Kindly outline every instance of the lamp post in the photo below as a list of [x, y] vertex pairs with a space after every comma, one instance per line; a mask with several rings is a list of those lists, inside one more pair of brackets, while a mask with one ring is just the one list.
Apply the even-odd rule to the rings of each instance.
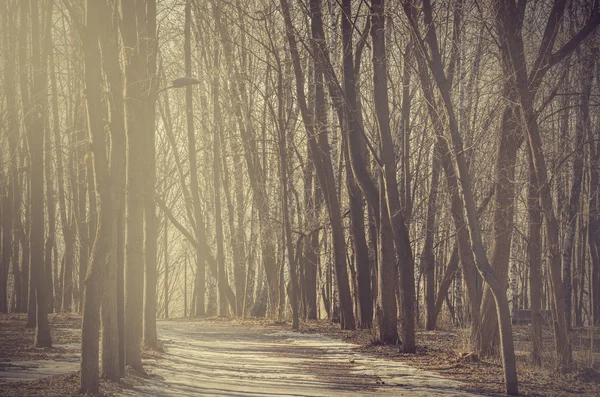
[[172, 81], [170, 86], [164, 87], [160, 89], [156, 92], [157, 94], [168, 89], [177, 88], [181, 88], [186, 87], [192, 85], [196, 85], [201, 83], [201, 81], [194, 77], [188, 76], [183, 76], [185, 77], [180, 77], [173, 80]]

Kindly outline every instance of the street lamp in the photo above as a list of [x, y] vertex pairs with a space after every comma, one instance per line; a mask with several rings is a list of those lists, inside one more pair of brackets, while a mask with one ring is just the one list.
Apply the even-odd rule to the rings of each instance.
[[201, 81], [194, 77], [188, 76], [184, 76], [186, 77], [181, 77], [174, 79], [171, 83], [171, 85], [160, 89], [156, 92], [157, 94], [165, 90], [173, 88], [179, 88], [186, 87], [186, 86], [199, 84], [202, 82]]

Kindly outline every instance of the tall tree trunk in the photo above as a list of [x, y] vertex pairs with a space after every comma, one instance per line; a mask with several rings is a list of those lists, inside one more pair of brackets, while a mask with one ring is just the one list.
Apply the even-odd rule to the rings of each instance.
[[[77, 215], [77, 232], [79, 239], [79, 273], [80, 311], [83, 307], [83, 288], [90, 256], [90, 251], [93, 241], [90, 231], [93, 227], [92, 213], [96, 211], [93, 207], [93, 195], [89, 194], [88, 184], [93, 187], [93, 180], [88, 181], [86, 165], [87, 149], [84, 144], [87, 140], [86, 134], [85, 109], [76, 106], [75, 113], [74, 127], [79, 131], [77, 138], [80, 143], [77, 148], [76, 157], [73, 161], [72, 167], [77, 167], [77, 173], [71, 177], [72, 182], [78, 189], [72, 193], [78, 198], [75, 200]], [[65, 269], [63, 277], [63, 300], [67, 299], [67, 284], [71, 289], [72, 281], [73, 264], [65, 262]], [[89, 212], [88, 214], [88, 196], [89, 198]]]
[[99, 353], [100, 310], [106, 265], [110, 266], [110, 261], [114, 260], [114, 254], [112, 234], [111, 181], [108, 159], [106, 153], [106, 133], [104, 127], [102, 97], [101, 90], [103, 85], [99, 39], [101, 29], [99, 24], [103, 3], [95, 0], [87, 0], [85, 7], [85, 25], [82, 39], [84, 56], [88, 127], [93, 165], [94, 179], [97, 201], [97, 212], [99, 221], [95, 236], [84, 286], [83, 305], [81, 371], [80, 385], [82, 393], [99, 393], [98, 365]]
[[138, 370], [142, 370], [141, 355], [141, 340], [142, 336], [143, 304], [144, 238], [143, 218], [144, 202], [143, 182], [144, 178], [144, 153], [145, 149], [143, 131], [145, 113], [143, 105], [143, 90], [146, 79], [145, 66], [145, 59], [142, 58], [143, 34], [145, 27], [145, 4], [141, 1], [137, 6], [132, 2], [122, 2], [122, 18], [128, 22], [120, 27], [125, 51], [125, 106], [128, 160], [127, 165], [127, 230], [125, 260], [126, 264], [125, 273], [125, 295], [126, 363]]
[[[61, 229], [63, 236], [65, 249], [63, 259], [64, 262], [59, 276], [56, 281], [63, 280], [64, 271], [64, 267], [73, 268], [74, 249], [74, 240], [75, 236], [72, 227], [70, 218], [67, 213], [65, 185], [64, 171], [62, 154], [63, 150], [63, 145], [61, 144], [60, 131], [58, 101], [58, 95], [54, 61], [54, 57], [52, 54], [49, 59], [51, 77], [53, 126], [55, 151], [56, 155], [56, 171], [58, 190], [59, 211], [61, 223]], [[63, 300], [65, 299], [64, 290], [57, 285], [58, 290], [56, 307], [63, 311]]]
[[[515, 168], [518, 150], [523, 141], [522, 133], [515, 117], [515, 110], [511, 103], [516, 100], [514, 90], [507, 86], [504, 90], [504, 95], [509, 103], [503, 111], [500, 128], [500, 140], [495, 168], [496, 181], [495, 185], [496, 195], [493, 217], [493, 245], [491, 257], [491, 261], [494, 271], [499, 279], [505, 283], [508, 283], [508, 271], [514, 218], [515, 186]], [[474, 346], [476, 351], [484, 355], [492, 354], [499, 339], [497, 317], [493, 293], [487, 284], [484, 290], [481, 305], [481, 326], [476, 335]], [[509, 72], [505, 71], [507, 77]]]
[[[36, 301], [37, 314], [36, 319], [35, 347], [47, 347], [51, 346], [50, 330], [47, 316], [48, 304], [50, 298], [46, 280], [46, 270], [44, 264], [44, 187], [44, 131], [46, 111], [43, 105], [43, 99], [46, 95], [46, 70], [41, 68], [41, 38], [39, 9], [43, 10], [47, 7], [41, 7], [37, 0], [30, 0], [31, 34], [31, 47], [33, 71], [33, 93], [32, 97], [34, 109], [31, 128], [28, 137], [28, 142], [30, 150], [31, 166], [31, 261], [32, 265], [31, 276], [35, 281]], [[52, 0], [47, 0], [44, 5], [48, 5], [50, 11], [52, 8]]]
[[[305, 299], [306, 309], [306, 318], [310, 320], [317, 320], [317, 270], [320, 266], [320, 253], [319, 232], [315, 230], [306, 240], [304, 244], [303, 266], [304, 270], [304, 282], [302, 286]], [[315, 180], [314, 173], [314, 165], [310, 163], [306, 165], [305, 174], [305, 197], [306, 225], [309, 230], [315, 227], [317, 222], [322, 205], [323, 200], [321, 190]]]
[[590, 181], [589, 204], [588, 227], [587, 244], [588, 242], [590, 253], [590, 280], [589, 284], [591, 295], [591, 301], [590, 314], [594, 325], [600, 324], [600, 226], [600, 222], [599, 197], [600, 191], [599, 187], [600, 183], [600, 141], [597, 133], [592, 132], [592, 129], [588, 129], [588, 140], [593, 143], [596, 139], [596, 144], [590, 144]]
[[542, 259], [541, 254], [542, 240], [541, 236], [542, 220], [541, 210], [537, 188], [537, 181], [535, 171], [531, 157], [529, 156], [530, 164], [528, 194], [529, 230], [528, 251], [528, 257], [530, 269], [529, 275], [530, 289], [531, 317], [531, 335], [532, 339], [531, 354], [532, 362], [536, 365], [541, 365], [543, 342], [542, 336], [543, 320], [541, 309], [542, 293]]
[[[315, 75], [315, 91], [316, 95], [315, 108], [316, 131], [314, 135], [307, 129], [308, 134], [317, 137], [311, 145], [311, 153], [321, 188], [324, 194], [331, 224], [336, 282], [339, 294], [339, 300], [341, 316], [340, 323], [342, 329], [350, 330], [355, 329], [355, 323], [346, 264], [346, 248], [341, 217], [339, 201], [335, 187], [333, 169], [327, 135], [327, 116], [325, 98], [323, 66], [319, 60], [315, 59], [314, 71]], [[325, 39], [323, 30], [321, 5], [319, 0], [310, 0], [312, 43], [313, 52], [319, 50], [319, 42], [323, 43]]]
[[101, 374], [103, 378], [115, 381], [124, 376], [124, 336], [122, 318], [123, 303], [119, 285], [122, 281], [122, 276], [119, 272], [120, 263], [123, 255], [122, 249], [123, 225], [122, 220], [123, 208], [125, 199], [124, 195], [126, 182], [125, 176], [126, 144], [123, 91], [122, 74], [119, 59], [118, 34], [115, 4], [114, 0], [105, 0], [97, 7], [101, 13], [100, 18], [106, 22], [100, 30], [100, 42], [103, 66], [110, 92], [110, 136], [111, 148], [110, 152], [111, 192], [111, 227], [110, 231], [112, 252], [109, 261], [106, 265], [102, 297], [102, 369]]
[[[363, 202], [363, 195], [353, 174], [351, 162], [348, 157], [352, 155], [346, 146], [344, 150], [346, 157], [346, 181], [349, 197], [351, 216], [351, 233], [354, 245], [357, 279], [358, 322], [360, 328], [371, 328], [373, 317], [372, 292], [370, 282], [370, 269], [369, 256], [365, 232]], [[351, 0], [342, 0], [342, 33], [343, 45], [344, 89], [348, 102], [347, 106], [354, 112], [359, 111], [356, 99], [356, 81], [354, 65], [351, 14], [352, 16]], [[360, 134], [360, 127], [354, 124], [358, 122], [355, 117], [346, 117], [348, 134]], [[358, 142], [359, 146], [358, 155], [362, 157], [360, 161], [363, 165], [366, 161], [367, 150], [364, 140], [361, 134]]]
[[52, 251], [55, 245], [56, 239], [56, 203], [53, 183], [55, 179], [51, 146], [51, 135], [52, 133], [49, 120], [49, 104], [47, 92], [48, 79], [47, 75], [48, 67], [48, 58], [52, 50], [52, 27], [53, 21], [52, 16], [53, 0], [47, 3], [48, 8], [44, 14], [40, 17], [43, 31], [41, 37], [41, 42], [42, 46], [40, 67], [43, 72], [44, 90], [46, 94], [40, 99], [40, 105], [45, 109], [44, 128], [44, 160], [46, 196], [46, 206], [48, 225], [48, 232], [45, 243], [44, 260], [45, 273], [47, 276], [44, 280], [49, 300], [45, 303], [49, 312], [53, 312], [54, 308], [54, 294], [52, 272]]
[[146, 69], [146, 79], [144, 86], [143, 104], [144, 108], [144, 144], [145, 148], [144, 159], [144, 181], [143, 185], [144, 195], [144, 223], [145, 229], [144, 252], [145, 266], [144, 297], [143, 340], [145, 346], [154, 349], [158, 349], [158, 343], [156, 327], [157, 301], [157, 257], [158, 221], [156, 213], [155, 194], [156, 177], [155, 118], [157, 82], [157, 68], [156, 63], [158, 47], [158, 41], [156, 23], [156, 0], [145, 0], [144, 28], [142, 38], [144, 45], [142, 54]]
[[277, 91], [278, 105], [277, 109], [278, 145], [280, 164], [280, 174], [282, 189], [282, 216], [284, 224], [285, 246], [289, 268], [291, 288], [290, 300], [292, 311], [292, 329], [297, 331], [299, 327], [298, 286], [298, 282], [297, 263], [294, 254], [289, 204], [289, 192], [290, 182], [288, 175], [288, 158], [287, 154], [288, 150], [287, 145], [287, 124], [284, 118], [284, 99], [283, 72], [280, 59], [276, 55], [277, 65]]
[[579, 204], [580, 195], [583, 178], [584, 154], [584, 148], [583, 146], [590, 120], [589, 115], [589, 104], [593, 78], [594, 63], [594, 59], [588, 56], [583, 63], [583, 70], [581, 74], [581, 94], [579, 108], [579, 112], [576, 124], [576, 130], [572, 180], [570, 199], [567, 210], [564, 214], [563, 224], [565, 225], [565, 233], [562, 256], [563, 272], [562, 280], [565, 292], [565, 319], [567, 327], [570, 331], [571, 326], [572, 302], [572, 279], [571, 275], [572, 271], [571, 266], [573, 255], [573, 250]]
[[[219, 316], [225, 317], [228, 316], [228, 309], [227, 300], [225, 292], [225, 285], [227, 282], [227, 275], [225, 271], [225, 262], [224, 241], [221, 202], [221, 146], [222, 124], [220, 104], [220, 84], [219, 80], [220, 56], [220, 49], [217, 42], [215, 43], [214, 56], [214, 75], [212, 88], [213, 92], [213, 181], [214, 195], [215, 227], [217, 247], [218, 280], [219, 300]], [[225, 192], [226, 195], [231, 192]]]
[[[414, 353], [416, 349], [415, 341], [414, 304], [415, 300], [414, 271], [414, 264], [410, 241], [401, 206], [396, 177], [396, 163], [393, 142], [390, 129], [390, 118], [387, 83], [387, 63], [385, 37], [384, 0], [373, 0], [372, 5], [372, 21], [371, 32], [373, 47], [373, 67], [374, 99], [375, 107], [379, 128], [381, 151], [381, 159], [383, 167], [383, 182], [380, 195], [386, 197], [385, 203], [381, 202], [380, 205], [387, 205], [386, 210], [382, 209], [381, 214], [386, 213], [390, 218], [390, 223], [393, 234], [395, 250], [400, 271], [401, 321], [402, 326], [401, 331], [402, 351], [406, 353]], [[387, 277], [395, 275], [395, 270], [388, 271]], [[388, 291], [379, 291], [380, 295], [388, 294]], [[381, 261], [380, 266], [387, 265]], [[388, 264], [394, 268], [394, 264]], [[380, 270], [380, 276], [384, 275]], [[391, 285], [392, 289], [396, 281]]]
[[[204, 316], [205, 312], [205, 296], [206, 282], [205, 257], [200, 245], [205, 238], [200, 225], [202, 221], [202, 213], [200, 203], [198, 181], [198, 175], [196, 153], [196, 140], [194, 126], [194, 121], [192, 87], [191, 85], [186, 87], [186, 111], [188, 146], [188, 157], [190, 169], [190, 185], [193, 209], [196, 228], [196, 239], [198, 243], [196, 247], [196, 278], [195, 317]], [[192, 72], [191, 61], [191, 0], [186, 0], [185, 7], [184, 43], [185, 63], [185, 69], [186, 75], [191, 76]]]
[[426, 316], [425, 330], [433, 330], [435, 326], [435, 257], [433, 249], [433, 240], [435, 229], [435, 223], [437, 208], [437, 196], [439, 180], [440, 162], [435, 150], [433, 154], [431, 180], [427, 208], [427, 215], [425, 227], [425, 240], [423, 250], [421, 257], [421, 266], [424, 276], [424, 296]]
[[21, 154], [21, 166], [25, 166], [25, 162], [30, 170], [26, 177], [24, 176], [22, 187], [26, 188], [26, 192], [24, 224], [19, 216], [17, 219], [20, 240], [23, 252], [23, 275], [22, 279], [23, 285], [23, 301], [26, 302], [27, 314], [27, 319], [26, 328], [34, 328], [36, 324], [36, 310], [34, 277], [32, 277], [31, 264], [30, 219], [31, 203], [31, 157], [27, 146], [28, 138], [31, 134], [33, 126], [33, 118], [32, 103], [30, 97], [30, 81], [29, 58], [29, 50], [28, 39], [31, 33], [29, 25], [29, 3], [21, 0], [19, 10], [20, 21], [19, 32], [19, 48], [18, 61], [21, 66], [20, 73], [20, 91], [21, 105], [24, 122], [25, 139], [23, 140]]
[[[234, 168], [236, 171], [234, 174], [234, 188], [231, 187], [227, 152], [229, 149], [226, 144], [226, 140], [223, 136], [223, 141], [218, 156], [221, 162], [223, 173], [223, 191], [226, 192], [225, 197], [227, 205], [227, 215], [230, 234], [230, 244], [232, 248], [233, 270], [236, 297], [235, 314], [243, 318], [246, 275], [246, 263], [244, 237], [245, 239], [245, 228], [243, 225], [244, 213], [245, 209], [243, 204], [244, 200], [243, 187], [243, 182], [240, 181], [241, 176], [239, 155], [234, 157]], [[234, 205], [234, 198], [238, 206]], [[236, 223], [236, 216], [238, 220]], [[233, 151], [233, 145], [231, 145]]]
[[18, 165], [17, 148], [19, 136], [18, 119], [16, 104], [16, 94], [14, 82], [15, 67], [14, 63], [14, 31], [13, 10], [14, 4], [6, 2], [2, 12], [2, 22], [6, 29], [4, 33], [4, 69], [5, 75], [4, 83], [6, 99], [7, 130], [9, 145], [8, 169], [5, 176], [7, 189], [2, 196], [2, 212], [3, 216], [2, 223], [2, 251], [0, 259], [0, 312], [8, 313], [8, 280], [9, 266], [12, 259], [14, 286], [14, 292], [17, 311], [22, 305], [21, 301], [23, 297], [21, 290], [22, 286], [20, 278], [18, 259], [18, 247], [17, 238], [13, 244], [13, 237], [16, 231], [14, 218], [20, 215], [20, 203], [15, 202], [18, 185]]
[[164, 216], [163, 230], [164, 236], [163, 234], [164, 253], [163, 251], [164, 259], [164, 276], [163, 280], [164, 296], [164, 318], [169, 320], [169, 295], [170, 291], [169, 286], [169, 258], [168, 245], [169, 247], [168, 238], [168, 225], [166, 212]]

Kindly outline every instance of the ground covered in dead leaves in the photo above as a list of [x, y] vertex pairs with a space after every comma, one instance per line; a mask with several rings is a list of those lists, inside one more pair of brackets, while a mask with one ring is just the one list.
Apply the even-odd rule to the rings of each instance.
[[[438, 373], [443, 376], [463, 382], [466, 390], [483, 395], [503, 395], [504, 387], [501, 363], [499, 358], [482, 358], [472, 354], [468, 344], [468, 329], [457, 328], [452, 326], [442, 327], [434, 331], [417, 330], [417, 354], [400, 354], [397, 346], [385, 346], [378, 343], [376, 330], [341, 331], [338, 324], [323, 320], [301, 323], [300, 332], [317, 333], [357, 344], [359, 351], [394, 360], [401, 361], [408, 365]], [[515, 325], [513, 329], [515, 340], [515, 351], [517, 358], [519, 389], [521, 395], [535, 397], [572, 397], [576, 396], [595, 397], [600, 396], [600, 330], [596, 329], [592, 348], [590, 343], [591, 333], [590, 329], [574, 329], [571, 335], [573, 354], [576, 365], [572, 372], [562, 375], [555, 373], [553, 359], [553, 337], [550, 327], [544, 328], [544, 362], [542, 368], [536, 368], [530, 364], [529, 351], [531, 342], [529, 325]], [[262, 326], [280, 327], [289, 328], [290, 324], [259, 321]]]
[[[36, 360], [58, 360], [80, 356], [81, 331], [81, 318], [79, 314], [61, 313], [49, 315], [53, 348], [33, 348], [34, 334], [34, 328], [26, 328], [27, 314], [0, 314], [0, 371], [6, 371], [12, 368], [26, 369], [26, 366], [13, 364]], [[25, 381], [7, 381], [0, 375], [0, 397], [31, 396], [58, 397], [79, 396], [79, 374], [76, 370], [64, 374], [56, 375], [37, 380]], [[118, 384], [101, 381], [101, 391], [104, 396], [118, 396], [123, 389], [131, 388], [143, 382], [143, 375], [128, 371], [126, 378]]]

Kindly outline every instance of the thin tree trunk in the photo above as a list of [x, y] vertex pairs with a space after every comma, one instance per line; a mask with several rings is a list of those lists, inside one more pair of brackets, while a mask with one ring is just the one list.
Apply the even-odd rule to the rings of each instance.
[[440, 165], [440, 161], [436, 152], [434, 151], [433, 155], [431, 180], [427, 208], [427, 215], [425, 227], [425, 241], [421, 257], [421, 267], [424, 274], [424, 296], [426, 316], [425, 330], [433, 330], [435, 327], [435, 256], [433, 250], [433, 240], [435, 229], [435, 224], [437, 209], [437, 196], [439, 180]]
[[543, 346], [542, 333], [543, 319], [541, 309], [542, 293], [542, 271], [541, 240], [542, 217], [537, 188], [537, 181], [534, 167], [530, 155], [529, 157], [530, 161], [528, 199], [529, 224], [528, 257], [530, 269], [529, 276], [530, 287], [531, 319], [531, 335], [532, 339], [531, 354], [532, 363], [537, 366], [541, 365]]
[[[36, 319], [35, 347], [51, 347], [51, 341], [50, 330], [47, 316], [48, 304], [50, 298], [47, 286], [46, 271], [44, 264], [44, 234], [45, 230], [44, 223], [44, 170], [43, 156], [44, 150], [44, 130], [46, 111], [43, 105], [43, 99], [46, 95], [46, 70], [41, 68], [41, 35], [39, 10], [46, 9], [39, 5], [37, 0], [30, 0], [31, 34], [31, 44], [33, 72], [33, 96], [34, 113], [28, 140], [30, 150], [31, 166], [31, 261], [32, 265], [31, 276], [35, 281], [36, 301], [37, 314]], [[51, 12], [53, 2], [49, 1], [45, 5]]]
[[157, 256], [158, 222], [154, 197], [156, 193], [156, 151], [155, 142], [156, 138], [155, 123], [156, 114], [157, 68], [156, 64], [158, 45], [156, 22], [156, 0], [145, 0], [144, 28], [142, 34], [143, 49], [142, 56], [145, 64], [146, 78], [143, 91], [144, 121], [144, 181], [143, 185], [144, 195], [144, 256], [145, 264], [144, 297], [143, 340], [145, 346], [152, 349], [158, 349], [158, 343], [156, 327], [157, 301]]
[[19, 134], [16, 104], [16, 94], [14, 82], [15, 67], [13, 63], [14, 51], [14, 26], [12, 4], [6, 1], [2, 11], [2, 22], [6, 29], [4, 33], [4, 45], [5, 57], [4, 68], [5, 76], [4, 83], [6, 99], [7, 130], [9, 149], [8, 169], [5, 176], [7, 181], [7, 188], [2, 200], [2, 212], [3, 216], [2, 225], [2, 253], [0, 259], [0, 312], [8, 313], [8, 280], [9, 266], [12, 259], [13, 278], [14, 282], [15, 308], [21, 308], [23, 295], [21, 290], [22, 286], [20, 278], [18, 259], [18, 251], [19, 247], [16, 238], [12, 241], [16, 231], [16, 224], [15, 217], [20, 216], [20, 202], [16, 204], [18, 185], [18, 164], [17, 149]]
[[168, 225], [166, 213], [164, 215], [163, 232], [164, 256], [164, 277], [163, 281], [164, 295], [164, 318], [169, 320], [169, 291], [170, 293], [169, 284], [169, 268], [168, 235]]
[[283, 75], [281, 61], [276, 54], [277, 66], [277, 91], [278, 105], [277, 110], [278, 142], [280, 165], [280, 174], [282, 189], [282, 214], [284, 225], [285, 244], [290, 274], [291, 291], [292, 325], [292, 330], [298, 330], [299, 326], [298, 287], [298, 282], [297, 263], [294, 254], [289, 204], [289, 192], [290, 182], [288, 178], [288, 169], [287, 126], [284, 117], [284, 98]]
[[[28, 39], [31, 33], [29, 25], [29, 3], [21, 0], [19, 10], [20, 19], [19, 46], [18, 62], [22, 66], [20, 70], [20, 91], [21, 105], [24, 122], [25, 140], [24, 138], [21, 153], [21, 167], [27, 165], [30, 169], [31, 161], [31, 156], [26, 154], [30, 152], [27, 146], [27, 138], [31, 135], [33, 119], [32, 104], [30, 97], [30, 71], [28, 67], [29, 52]], [[32, 277], [31, 264], [32, 264], [30, 256], [31, 252], [30, 232], [31, 192], [31, 173], [30, 171], [24, 179], [22, 186], [26, 187], [26, 192], [24, 224], [22, 223], [21, 218], [17, 218], [17, 223], [19, 224], [20, 240], [23, 252], [23, 301], [26, 302], [27, 314], [27, 319], [26, 328], [32, 328], [36, 326], [36, 311], [34, 278]]]
[[55, 245], [56, 237], [56, 203], [53, 182], [55, 178], [54, 174], [53, 159], [51, 147], [51, 137], [52, 133], [49, 120], [49, 105], [47, 91], [48, 79], [47, 75], [48, 67], [48, 58], [52, 50], [52, 25], [53, 21], [52, 16], [53, 0], [46, 2], [48, 9], [40, 18], [42, 28], [41, 43], [42, 47], [40, 68], [43, 74], [44, 88], [45, 95], [40, 99], [40, 105], [45, 109], [44, 126], [44, 160], [46, 196], [46, 207], [48, 228], [48, 232], [45, 243], [44, 262], [45, 272], [47, 276], [44, 280], [48, 296], [48, 300], [46, 303], [48, 312], [53, 312], [54, 308], [54, 294], [52, 274], [53, 263], [52, 251]]
[[590, 57], [584, 61], [581, 77], [581, 93], [579, 109], [579, 113], [576, 124], [575, 146], [573, 168], [571, 191], [568, 207], [563, 220], [565, 227], [565, 233], [562, 256], [563, 272], [562, 279], [565, 292], [565, 319], [568, 330], [571, 330], [572, 306], [572, 279], [571, 275], [572, 271], [571, 266], [573, 255], [574, 242], [582, 181], [583, 181], [584, 151], [583, 145], [590, 119], [589, 116], [589, 104], [593, 78], [594, 60]]
[[[196, 226], [196, 240], [200, 244], [201, 240], [205, 240], [203, 230], [200, 226], [202, 219], [202, 213], [200, 205], [196, 151], [196, 139], [194, 127], [194, 117], [193, 106], [192, 85], [186, 86], [186, 113], [188, 145], [188, 155], [190, 170], [190, 185], [193, 209]], [[196, 294], [194, 315], [197, 317], [205, 315], [205, 294], [206, 284], [205, 255], [199, 245], [196, 245]], [[191, 1], [187, 0], [185, 4], [184, 48], [185, 58], [185, 69], [186, 75], [191, 76], [192, 72], [191, 65]]]
[[[224, 243], [223, 226], [221, 204], [221, 146], [222, 124], [220, 102], [220, 84], [219, 79], [220, 57], [220, 50], [218, 44], [215, 44], [214, 55], [214, 75], [212, 88], [213, 92], [213, 178], [214, 200], [215, 227], [217, 247], [218, 277], [219, 303], [219, 316], [224, 317], [228, 316], [228, 309], [227, 300], [225, 292], [225, 285], [227, 282], [227, 276], [225, 272], [225, 260]], [[224, 193], [229, 195], [229, 192]]]

